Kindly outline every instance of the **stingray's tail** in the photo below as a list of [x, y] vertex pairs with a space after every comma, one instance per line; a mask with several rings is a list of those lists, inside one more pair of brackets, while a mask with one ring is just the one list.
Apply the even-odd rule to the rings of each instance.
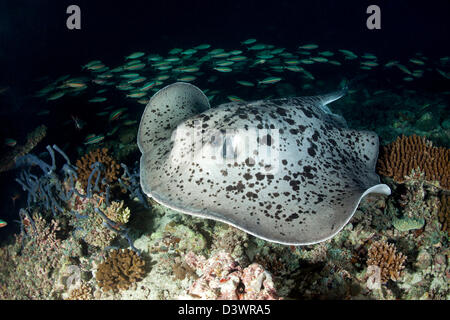
[[369, 75], [365, 74], [361, 74], [361, 75], [356, 76], [349, 80], [345, 79], [344, 78], [341, 85], [341, 89], [331, 93], [327, 94], [321, 95], [322, 105], [326, 105], [337, 100], [347, 94], [350, 88], [354, 87], [354, 84], [359, 81], [364, 79]]

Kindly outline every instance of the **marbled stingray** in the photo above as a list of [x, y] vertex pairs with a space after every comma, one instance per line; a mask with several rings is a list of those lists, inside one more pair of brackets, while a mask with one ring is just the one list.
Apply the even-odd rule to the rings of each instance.
[[158, 91], [151, 99], [146, 107], [140, 123], [137, 142], [142, 154], [140, 162], [140, 179], [143, 191], [159, 203], [180, 212], [227, 223], [268, 241], [292, 245], [303, 245], [316, 243], [329, 239], [340, 231], [352, 217], [362, 198], [369, 193], [390, 194], [389, 186], [380, 183], [375, 171], [379, 145], [378, 138], [374, 132], [349, 130], [344, 119], [330, 112], [326, 105], [342, 96], [344, 91], [317, 96], [255, 101], [251, 103], [233, 102], [210, 108], [208, 100], [200, 89], [188, 83], [175, 83]]

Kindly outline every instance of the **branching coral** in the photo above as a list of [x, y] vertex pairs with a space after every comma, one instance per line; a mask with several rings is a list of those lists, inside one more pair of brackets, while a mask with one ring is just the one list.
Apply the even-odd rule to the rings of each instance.
[[112, 291], [116, 292], [120, 290], [125, 290], [129, 288], [131, 284], [139, 281], [143, 279], [145, 272], [145, 261], [137, 255], [137, 253], [129, 249], [122, 250], [118, 249], [111, 251], [109, 257], [102, 263], [98, 267], [96, 274], [96, 279], [100, 287], [105, 291]]
[[[104, 178], [106, 183], [110, 184], [117, 181], [119, 174], [120, 165], [108, 154], [108, 149], [106, 148], [99, 149], [93, 150], [84, 156], [76, 162], [78, 176], [78, 180], [81, 184], [84, 190], [87, 190], [89, 180], [94, 181], [100, 179], [99, 174], [102, 176], [100, 182]], [[97, 163], [101, 164], [102, 168], [97, 172], [93, 173], [93, 169]], [[100, 191], [104, 191], [104, 185], [100, 183]]]
[[105, 214], [107, 217], [113, 221], [123, 225], [127, 223], [129, 219], [130, 215], [130, 211], [128, 207], [124, 207], [124, 201], [112, 201], [109, 207], [107, 207]]
[[367, 266], [378, 266], [380, 274], [380, 279], [382, 283], [386, 283], [390, 279], [394, 281], [398, 280], [401, 276], [401, 273], [404, 268], [404, 263], [407, 257], [401, 253], [397, 253], [394, 244], [389, 244], [385, 241], [375, 241], [371, 246], [368, 251], [368, 255]]
[[405, 177], [410, 175], [413, 170], [418, 170], [424, 172], [426, 180], [430, 182], [438, 181], [441, 187], [445, 189], [450, 189], [450, 149], [439, 147], [433, 147], [431, 142], [425, 138], [414, 135], [409, 137], [402, 136], [397, 138], [394, 142], [382, 148], [378, 161], [377, 172], [382, 175], [392, 177], [397, 182], [402, 183], [405, 181]]

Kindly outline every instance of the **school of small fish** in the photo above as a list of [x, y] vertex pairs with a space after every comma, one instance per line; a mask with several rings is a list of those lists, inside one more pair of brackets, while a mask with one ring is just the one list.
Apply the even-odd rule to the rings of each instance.
[[[82, 76], [64, 75], [49, 83], [37, 92], [36, 96], [45, 98], [48, 102], [49, 108], [38, 111], [37, 116], [44, 116], [50, 114], [53, 101], [61, 100], [67, 97], [86, 95], [87, 104], [91, 104], [96, 116], [104, 119], [111, 128], [106, 132], [90, 133], [86, 135], [85, 144], [94, 144], [102, 142], [106, 136], [113, 136], [121, 126], [137, 124], [137, 119], [130, 119], [127, 106], [131, 101], [145, 106], [153, 94], [163, 87], [173, 82], [204, 82], [203, 87], [209, 88], [205, 92], [210, 102], [219, 103], [225, 101], [237, 102], [246, 100], [231, 92], [223, 94], [215, 87], [221, 87], [221, 81], [225, 78], [235, 84], [234, 90], [241, 92], [249, 89], [265, 93], [267, 88], [285, 82], [303, 89], [311, 88], [321, 68], [353, 67], [353, 72], [363, 73], [381, 69], [391, 76], [397, 76], [405, 85], [421, 78], [426, 74], [437, 73], [444, 80], [449, 78], [450, 57], [443, 57], [439, 59], [430, 59], [420, 52], [414, 54], [406, 61], [389, 60], [379, 59], [375, 54], [366, 52], [360, 53], [345, 49], [329, 50], [322, 50], [318, 44], [308, 43], [297, 46], [294, 51], [259, 42], [253, 38], [242, 41], [240, 49], [230, 50], [214, 48], [209, 44], [201, 44], [192, 48], [173, 48], [164, 55], [137, 51], [125, 56], [122, 63], [116, 66], [108, 66], [100, 60], [92, 60], [81, 67]], [[114, 105], [109, 95], [114, 92], [119, 93], [125, 100], [122, 106]], [[77, 117], [72, 116], [73, 123], [79, 131], [84, 127], [85, 122]], [[14, 146], [14, 140], [10, 139], [4, 142], [9, 146]], [[273, 96], [264, 96], [265, 100]]]

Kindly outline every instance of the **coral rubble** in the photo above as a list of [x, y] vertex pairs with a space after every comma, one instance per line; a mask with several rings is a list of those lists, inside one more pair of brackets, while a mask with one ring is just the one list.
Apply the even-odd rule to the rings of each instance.
[[192, 251], [186, 255], [186, 263], [192, 268], [201, 273], [201, 277], [193, 283], [188, 292], [191, 297], [205, 299], [236, 300], [259, 299], [263, 300], [272, 299], [279, 299], [272, 279], [272, 275], [259, 264], [254, 263], [244, 269], [232, 258], [230, 254], [224, 251], [220, 251], [207, 259], [202, 256], [195, 255]]

